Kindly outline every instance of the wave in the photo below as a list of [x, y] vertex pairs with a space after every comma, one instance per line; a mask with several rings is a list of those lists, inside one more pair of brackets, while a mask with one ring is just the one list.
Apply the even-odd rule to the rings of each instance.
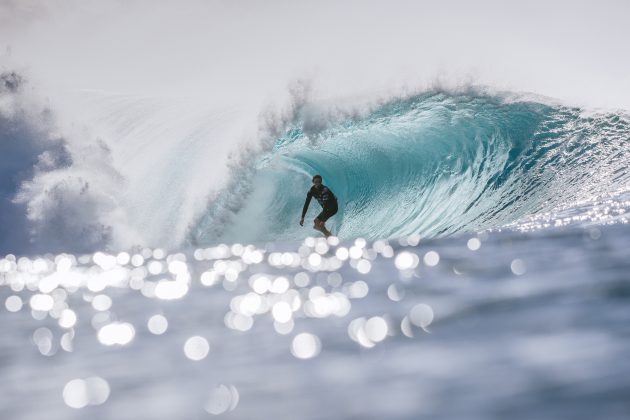
[[[190, 243], [202, 244], [224, 241], [270, 241], [299, 239], [313, 232], [299, 227], [297, 222], [312, 174], [319, 173], [339, 199], [340, 211], [331, 221], [334, 233], [343, 239], [362, 237], [373, 239], [419, 234], [425, 237], [436, 237], [500, 227], [528, 216], [551, 211], [628, 188], [630, 183], [629, 164], [630, 117], [624, 112], [591, 112], [555, 104], [546, 99], [474, 92], [452, 93], [435, 91], [386, 102], [368, 113], [324, 120], [323, 124], [313, 124], [313, 115], [326, 114], [313, 104], [298, 109], [266, 152], [256, 157], [211, 204], [190, 233]], [[313, 219], [320, 209], [312, 204], [307, 217]]]
[[[183, 98], [139, 97], [107, 92], [89, 92], [72, 98], [55, 112], [32, 97], [20, 74], [4, 73], [0, 79], [0, 252], [86, 252], [98, 249], [128, 249], [136, 245], [168, 248], [226, 242], [296, 241], [314, 232], [297, 224], [311, 175], [319, 172], [339, 199], [340, 209], [328, 224], [339, 238], [390, 238], [415, 234], [432, 237], [506, 226], [531, 226], [534, 214], [551, 214], [552, 225], [555, 209], [583, 207], [583, 202], [628, 188], [630, 120], [624, 111], [589, 113], [544, 99], [469, 90], [457, 92], [431, 91], [374, 105], [364, 100], [329, 103], [310, 101], [307, 86], [293, 86], [286, 113], [258, 115], [257, 105], [211, 104]], [[74, 122], [57, 123], [57, 116], [74, 115], [88, 129], [72, 129]], [[312, 219], [320, 211], [314, 201], [307, 217]]]

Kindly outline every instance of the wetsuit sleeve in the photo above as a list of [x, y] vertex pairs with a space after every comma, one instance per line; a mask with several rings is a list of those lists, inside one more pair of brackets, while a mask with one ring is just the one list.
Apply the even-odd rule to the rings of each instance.
[[306, 198], [303, 208], [302, 215], [301, 217], [304, 218], [307, 212], [312, 196], [311, 191], [309, 191]]

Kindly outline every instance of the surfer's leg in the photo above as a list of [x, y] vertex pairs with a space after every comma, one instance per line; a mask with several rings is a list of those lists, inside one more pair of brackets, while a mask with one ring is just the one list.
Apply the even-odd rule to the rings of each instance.
[[327, 237], [332, 235], [330, 231], [325, 227], [325, 222], [331, 217], [336, 214], [338, 209], [336, 204], [338, 203], [334, 202], [329, 206], [324, 207], [321, 213], [315, 218], [314, 223], [314, 229], [319, 231], [323, 233]]
[[325, 213], [322, 209], [322, 212], [319, 213], [313, 221], [314, 223], [313, 228], [316, 230], [321, 231], [321, 227], [323, 224], [325, 219], [324, 217]]
[[324, 235], [327, 238], [332, 235], [330, 231], [325, 227], [325, 223], [323, 222], [322, 221], [321, 230], [321, 231]]
[[320, 220], [317, 217], [314, 221], [314, 229], [324, 234], [325, 238], [331, 236], [331, 233], [327, 229], [325, 226], [325, 222]]

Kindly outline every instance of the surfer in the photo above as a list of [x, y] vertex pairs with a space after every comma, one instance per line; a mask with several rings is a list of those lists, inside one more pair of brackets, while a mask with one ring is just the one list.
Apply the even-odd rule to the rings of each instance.
[[306, 198], [304, 205], [300, 222], [301, 227], [304, 223], [304, 218], [307, 212], [311, 200], [314, 196], [323, 209], [314, 220], [314, 229], [323, 233], [327, 237], [331, 236], [330, 231], [326, 229], [325, 222], [332, 216], [337, 213], [338, 209], [337, 199], [331, 190], [322, 184], [322, 179], [321, 175], [314, 175], [312, 179], [313, 185], [308, 192]]

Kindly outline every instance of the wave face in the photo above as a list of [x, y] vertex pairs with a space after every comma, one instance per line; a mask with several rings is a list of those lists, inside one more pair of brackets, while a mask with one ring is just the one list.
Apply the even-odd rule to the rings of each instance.
[[[318, 112], [308, 107], [300, 109], [270, 149], [209, 207], [207, 213], [192, 231], [192, 242], [291, 240], [301, 238], [313, 231], [301, 229], [297, 223], [312, 174], [319, 173], [339, 199], [340, 211], [329, 224], [338, 237], [390, 238], [413, 234], [436, 237], [503, 226], [526, 216], [573, 206], [580, 202], [627, 189], [630, 178], [628, 170], [629, 158], [630, 120], [625, 113], [586, 113], [582, 110], [530, 100], [480, 94], [453, 94], [435, 92], [386, 103], [363, 117], [337, 118], [314, 130], [311, 117]], [[306, 220], [314, 218], [321, 208], [313, 201]]]

